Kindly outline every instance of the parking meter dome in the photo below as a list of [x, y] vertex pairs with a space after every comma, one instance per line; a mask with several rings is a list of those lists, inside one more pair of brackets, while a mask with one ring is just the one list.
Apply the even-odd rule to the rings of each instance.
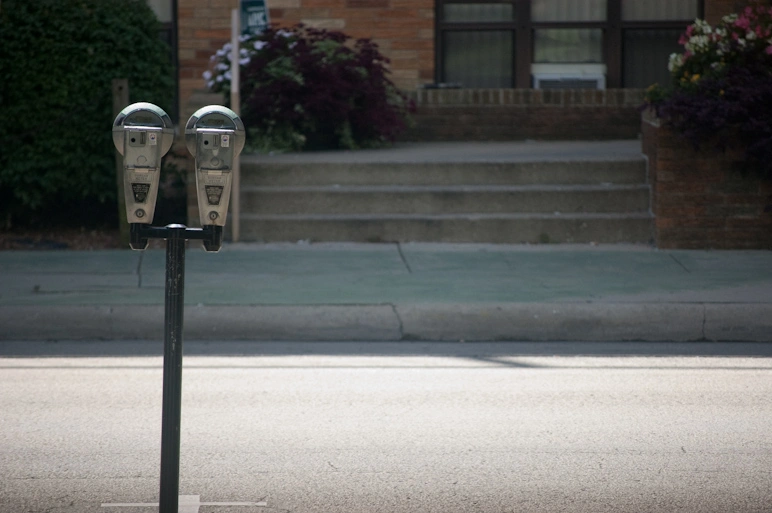
[[211, 105], [198, 109], [189, 119], [185, 128], [185, 137], [186, 145], [190, 153], [195, 157], [197, 154], [197, 146], [196, 137], [198, 129], [213, 129], [234, 130], [234, 140], [232, 143], [235, 155], [239, 155], [243, 149], [246, 140], [245, 129], [243, 122], [239, 116], [233, 111], [227, 107], [216, 105]]
[[161, 129], [163, 137], [160, 143], [162, 154], [166, 154], [171, 148], [174, 138], [174, 126], [172, 121], [168, 114], [161, 108], [151, 103], [143, 102], [138, 102], [124, 108], [117, 116], [114, 121], [112, 129], [113, 141], [116, 148], [123, 156], [124, 152], [124, 132], [129, 127], [147, 126]]

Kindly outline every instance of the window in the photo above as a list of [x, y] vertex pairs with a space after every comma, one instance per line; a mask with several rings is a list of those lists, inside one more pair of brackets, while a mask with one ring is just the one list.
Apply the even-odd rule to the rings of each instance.
[[445, 82], [461, 84], [465, 87], [476, 88], [506, 88], [511, 87], [513, 70], [512, 35], [511, 31], [454, 31], [446, 34], [443, 46], [444, 53], [443, 58]]
[[538, 29], [534, 30], [533, 63], [602, 63], [602, 29]]
[[674, 29], [633, 29], [624, 31], [622, 65], [623, 63], [623, 83], [626, 88], [645, 88], [654, 83], [665, 85], [670, 80], [670, 73], [667, 68], [669, 55], [683, 50], [677, 42], [683, 30]]
[[472, 23], [473, 22], [488, 22], [509, 21], [514, 20], [514, 12], [512, 4], [480, 3], [449, 3], [443, 5], [443, 20], [447, 22]]
[[692, 20], [698, 17], [700, 13], [699, 2], [692, 0], [683, 0], [679, 1], [669, 0], [621, 0], [621, 19], [627, 21], [657, 21], [666, 20], [671, 21]]
[[531, 0], [531, 20], [535, 22], [567, 22], [590, 21], [604, 21], [607, 17], [607, 0]]
[[703, 13], [703, 0], [437, 0], [437, 49], [436, 82], [453, 82], [471, 88], [543, 87], [547, 84], [569, 84], [573, 87], [643, 88], [653, 83], [668, 80], [667, 62], [669, 54], [681, 50], [677, 42], [685, 27]]

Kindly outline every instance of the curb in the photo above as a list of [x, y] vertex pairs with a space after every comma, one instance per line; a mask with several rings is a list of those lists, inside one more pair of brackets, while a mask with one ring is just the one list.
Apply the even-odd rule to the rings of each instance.
[[[326, 305], [185, 306], [184, 337], [189, 340], [326, 341], [584, 341], [590, 342], [611, 341], [725, 341], [772, 342], [772, 304], [646, 303], [507, 303], [506, 304]], [[163, 340], [164, 306], [130, 305], [110, 306], [0, 306], [1, 340]]]

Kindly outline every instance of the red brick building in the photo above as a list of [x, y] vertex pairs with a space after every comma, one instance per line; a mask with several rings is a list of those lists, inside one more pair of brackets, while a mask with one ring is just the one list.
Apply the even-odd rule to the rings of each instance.
[[[676, 41], [686, 25], [698, 17], [714, 22], [740, 6], [736, 0], [266, 0], [272, 23], [287, 27], [299, 23], [342, 31], [356, 38], [372, 38], [391, 61], [392, 81], [415, 96], [419, 105], [418, 126], [409, 137], [422, 139], [578, 138], [634, 137], [640, 129], [637, 109], [646, 85], [667, 79], [667, 55], [680, 49]], [[212, 54], [230, 39], [230, 11], [238, 6], [238, 0], [150, 0], [150, 4], [171, 2], [176, 14], [177, 47], [181, 120], [192, 112], [191, 98], [205, 87], [202, 77]], [[442, 83], [459, 89], [433, 89]]]

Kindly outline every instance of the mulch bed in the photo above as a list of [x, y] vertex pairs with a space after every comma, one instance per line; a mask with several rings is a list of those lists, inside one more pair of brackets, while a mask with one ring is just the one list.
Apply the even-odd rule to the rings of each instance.
[[120, 244], [119, 230], [95, 229], [58, 229], [40, 230], [18, 229], [20, 230], [0, 231], [0, 250], [87, 250], [120, 249], [125, 247]]

